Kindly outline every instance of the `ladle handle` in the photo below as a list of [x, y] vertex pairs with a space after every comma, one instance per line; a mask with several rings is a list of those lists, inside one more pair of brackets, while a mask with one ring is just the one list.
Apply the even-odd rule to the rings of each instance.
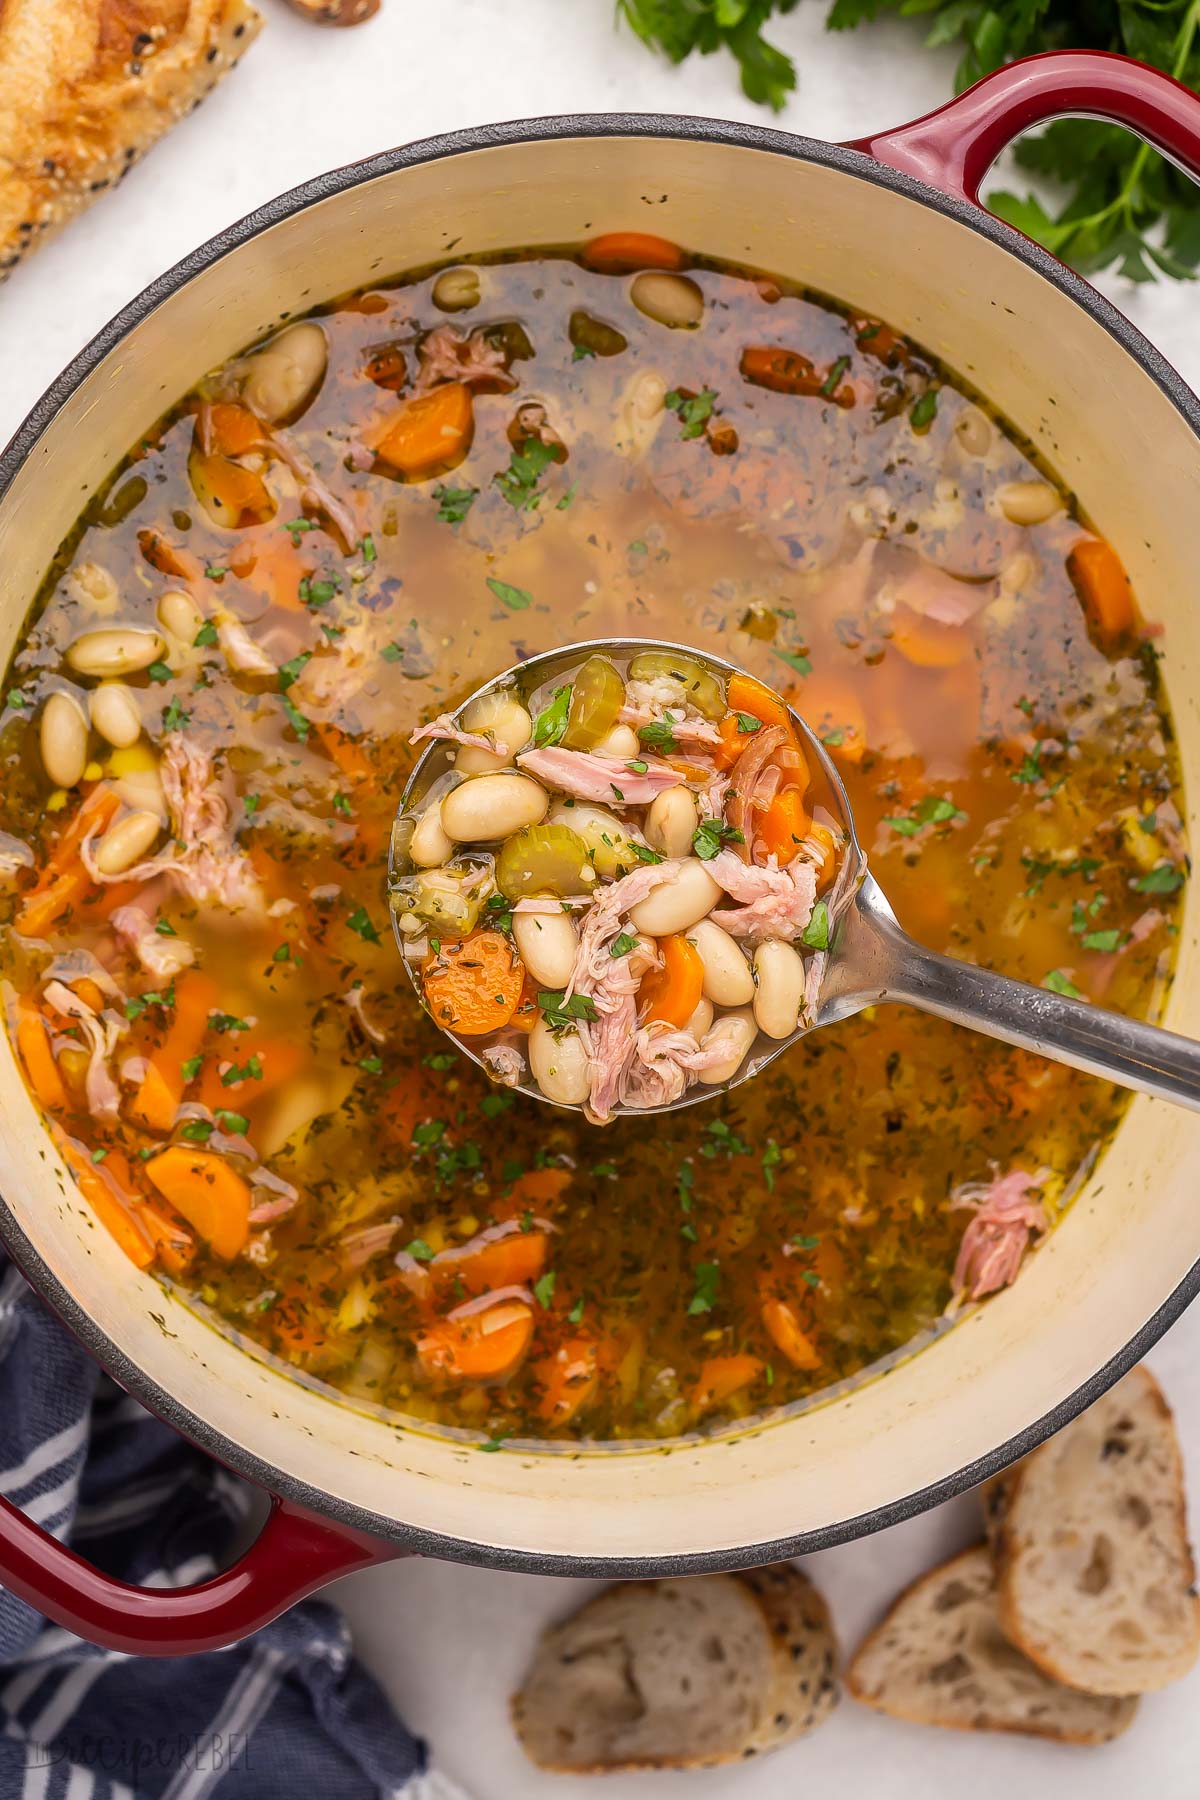
[[1200, 1044], [1182, 1036], [1082, 1001], [956, 960], [924, 948], [902, 931], [874, 882], [868, 877], [859, 895], [843, 957], [847, 973], [833, 997], [836, 1013], [844, 1014], [866, 1004], [887, 1001], [903, 1003], [1118, 1084], [1200, 1111]]

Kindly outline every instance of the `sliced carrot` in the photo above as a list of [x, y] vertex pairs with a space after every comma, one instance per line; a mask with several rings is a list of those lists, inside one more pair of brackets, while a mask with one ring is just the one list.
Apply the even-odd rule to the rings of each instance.
[[948, 625], [920, 614], [906, 606], [896, 605], [890, 620], [890, 641], [909, 663], [919, 667], [937, 669], [954, 667], [970, 655], [973, 647], [971, 634], [962, 625]]
[[1136, 617], [1132, 591], [1128, 576], [1115, 550], [1104, 539], [1082, 539], [1073, 548], [1067, 557], [1067, 571], [1082, 605], [1090, 627], [1103, 642], [1114, 640], [1133, 630]]
[[95, 981], [88, 977], [80, 977], [68, 983], [72, 990], [81, 1001], [95, 1013], [99, 1013], [104, 1009], [105, 1001], [101, 990]]
[[264, 427], [252, 411], [239, 404], [218, 401], [210, 408], [211, 446], [214, 451], [229, 458], [243, 455], [260, 447], [264, 438]]
[[820, 894], [831, 884], [837, 869], [837, 849], [832, 832], [824, 825], [814, 822], [808, 828], [809, 855], [813, 855], [814, 840], [820, 849], [820, 865], [817, 876], [817, 890]]
[[544, 1271], [548, 1249], [547, 1233], [539, 1230], [524, 1231], [517, 1229], [492, 1239], [476, 1238], [457, 1248], [439, 1253], [428, 1266], [434, 1277], [457, 1282], [471, 1295], [535, 1281]]
[[444, 1091], [424, 1069], [417, 1067], [404, 1079], [385, 1091], [379, 1101], [376, 1114], [383, 1135], [387, 1140], [410, 1146], [417, 1126], [432, 1121], [447, 1103]]
[[508, 1023], [520, 1002], [524, 978], [524, 967], [508, 939], [498, 931], [479, 930], [464, 939], [442, 944], [440, 951], [427, 960], [423, 969], [424, 1000], [438, 1024], [466, 1035], [481, 1035]]
[[416, 1352], [425, 1375], [469, 1381], [502, 1382], [513, 1373], [526, 1354], [533, 1334], [533, 1311], [522, 1299], [503, 1300], [472, 1314], [439, 1320], [416, 1340]]
[[757, 829], [757, 839], [769, 854], [774, 854], [781, 866], [794, 858], [811, 827], [811, 820], [805, 807], [803, 795], [798, 788], [788, 787], [778, 792], [761, 817]]
[[147, 1129], [165, 1134], [173, 1129], [186, 1084], [184, 1066], [199, 1054], [208, 1025], [209, 1014], [217, 1007], [218, 990], [209, 977], [198, 971], [191, 971], [179, 977], [175, 985], [175, 1004], [168, 1029], [162, 1043], [148, 1056], [146, 1072], [130, 1107], [130, 1117]]
[[202, 578], [204, 565], [192, 552], [173, 544], [157, 530], [152, 528], [143, 528], [136, 533], [139, 549], [144, 560], [161, 573], [183, 580], [198, 580]]
[[245, 1246], [249, 1236], [250, 1187], [225, 1159], [213, 1152], [176, 1144], [169, 1146], [146, 1162], [146, 1174], [157, 1189], [222, 1259], [233, 1260]]
[[799, 352], [777, 346], [751, 346], [742, 351], [739, 367], [743, 379], [751, 384], [777, 392], [795, 395], [819, 396], [828, 377], [815, 367], [810, 359]]
[[21, 1003], [16, 1030], [17, 1048], [36, 1097], [47, 1112], [65, 1110], [67, 1095], [52, 1049], [46, 1021], [35, 1007], [28, 1003]]
[[345, 778], [354, 783], [368, 782], [375, 778], [378, 772], [366, 752], [353, 738], [336, 726], [314, 722], [314, 729], [322, 745]]
[[[233, 1039], [225, 1040], [224, 1052], [206, 1057], [200, 1077], [197, 1099], [212, 1113], [233, 1106], [244, 1113], [273, 1095], [297, 1074], [310, 1055], [303, 1043], [284, 1039], [257, 1040], [240, 1033]], [[258, 1074], [234, 1074], [247, 1068], [260, 1070]]]
[[223, 455], [193, 451], [188, 466], [192, 483], [198, 494], [203, 490], [207, 498], [220, 509], [220, 523], [233, 530], [268, 521], [276, 510], [275, 502], [262, 475]]
[[819, 1367], [821, 1360], [811, 1339], [801, 1326], [795, 1309], [788, 1301], [775, 1297], [768, 1297], [762, 1302], [761, 1315], [764, 1328], [781, 1353], [798, 1369], [809, 1370]]
[[705, 967], [697, 949], [682, 933], [657, 941], [663, 967], [649, 971], [641, 983], [640, 998], [648, 1003], [642, 1022], [662, 1022], [678, 1028], [686, 1024], [701, 999]]
[[781, 726], [791, 731], [792, 723], [787, 704], [779, 694], [743, 671], [735, 671], [728, 683], [727, 704], [731, 713], [742, 713], [759, 720], [765, 726]]
[[747, 1353], [734, 1353], [705, 1359], [691, 1396], [692, 1404], [700, 1412], [725, 1401], [733, 1394], [757, 1379], [764, 1366], [761, 1359]]
[[604, 273], [619, 273], [647, 269], [679, 270], [684, 264], [684, 253], [675, 243], [655, 235], [633, 231], [615, 231], [593, 238], [583, 248], [582, 259], [589, 268]]
[[24, 895], [14, 923], [15, 930], [25, 936], [42, 937], [59, 918], [79, 902], [93, 883], [79, 857], [80, 845], [94, 832], [101, 832], [115, 815], [119, 804], [117, 795], [108, 786], [98, 786], [86, 795], [45, 862], [35, 885]]
[[536, 1361], [531, 1367], [531, 1373], [539, 1393], [536, 1409], [539, 1417], [554, 1425], [566, 1424], [591, 1402], [597, 1391], [599, 1380], [597, 1345], [593, 1339], [574, 1335], [560, 1343], [552, 1353]]
[[856, 318], [851, 322], [859, 351], [892, 367], [908, 362], [911, 353], [907, 342], [888, 325], [865, 318]]
[[145, 1269], [155, 1261], [155, 1245], [140, 1218], [126, 1159], [118, 1152], [109, 1150], [100, 1164], [95, 1163], [89, 1153], [59, 1128], [53, 1133], [65, 1160], [75, 1175], [78, 1187], [101, 1222], [138, 1268]]
[[469, 452], [474, 430], [472, 397], [465, 385], [451, 381], [407, 402], [373, 445], [380, 459], [411, 480], [419, 481], [454, 467]]
[[182, 1276], [195, 1254], [195, 1242], [191, 1235], [170, 1212], [154, 1205], [149, 1200], [140, 1200], [137, 1207], [137, 1217], [146, 1230], [155, 1248], [158, 1261], [171, 1275]]
[[497, 1216], [517, 1216], [528, 1209], [536, 1207], [544, 1209], [551, 1208], [559, 1202], [571, 1184], [573, 1177], [569, 1169], [559, 1166], [530, 1170], [520, 1175], [514, 1183], [510, 1193], [494, 1208]]

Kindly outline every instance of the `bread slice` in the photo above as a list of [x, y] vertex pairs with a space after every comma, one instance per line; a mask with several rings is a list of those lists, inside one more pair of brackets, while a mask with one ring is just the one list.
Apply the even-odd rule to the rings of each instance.
[[1055, 1679], [1095, 1694], [1145, 1693], [1178, 1679], [1192, 1667], [1200, 1650], [1200, 1604], [1193, 1590], [1195, 1570], [1187, 1534], [1182, 1463], [1170, 1408], [1151, 1373], [1140, 1365], [1076, 1420], [984, 1490], [984, 1509], [996, 1564], [999, 1618], [1005, 1632], [1030, 1658]]
[[563, 1772], [668, 1767], [692, 1769], [765, 1753], [810, 1731], [831, 1712], [838, 1696], [836, 1644], [824, 1599], [799, 1570], [787, 1564], [739, 1575], [715, 1575], [625, 1584], [610, 1588], [542, 1636], [522, 1689], [513, 1699], [513, 1718], [525, 1752], [542, 1767]]
[[257, 34], [263, 20], [248, 0], [5, 0], [0, 6], [0, 281], [13, 270], [25, 254], [122, 177], [162, 134], [201, 101]]
[[1137, 1698], [1095, 1697], [1055, 1682], [1013, 1647], [1004, 1636], [998, 1623], [993, 1566], [987, 1545], [977, 1545], [921, 1577], [900, 1595], [880, 1625], [863, 1642], [846, 1673], [848, 1692], [876, 1710], [913, 1722], [963, 1730], [1014, 1732], [1079, 1744], [1108, 1742], [1129, 1727], [1137, 1708]]

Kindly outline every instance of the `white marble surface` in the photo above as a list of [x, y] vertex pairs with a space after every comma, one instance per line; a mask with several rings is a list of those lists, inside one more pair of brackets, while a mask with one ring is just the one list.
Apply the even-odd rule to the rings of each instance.
[[[271, 0], [259, 0], [270, 19], [240, 70], [129, 179], [0, 289], [0, 442], [63, 364], [136, 290], [205, 238], [286, 186], [389, 145], [471, 123], [565, 111], [660, 110], [748, 119], [763, 116], [740, 96], [731, 64], [719, 56], [674, 71], [613, 28], [611, 0], [391, 0], [374, 24], [343, 35], [316, 32]], [[570, 1608], [587, 1584], [501, 1575], [416, 1561], [352, 1579], [340, 1588], [362, 1649], [412, 1725], [429, 1735], [439, 1764], [480, 1800], [568, 1800], [586, 1792], [622, 1800], [687, 1788], [708, 1800], [780, 1800], [802, 1791], [824, 1799], [845, 1786], [887, 1800], [920, 1800], [969, 1788], [974, 1800], [1004, 1800], [1015, 1789], [1065, 1800], [1123, 1800], [1132, 1795], [1189, 1800], [1200, 1792], [1200, 1673], [1147, 1703], [1127, 1738], [1098, 1753], [1009, 1739], [939, 1734], [884, 1721], [847, 1702], [819, 1735], [764, 1762], [690, 1777], [619, 1777], [596, 1783], [540, 1776], [523, 1762], [508, 1727], [505, 1704], [542, 1622]], [[802, 84], [780, 123], [818, 137], [850, 137], [911, 117], [945, 97], [954, 56], [919, 52], [917, 33], [896, 23], [845, 39], [823, 33], [821, 0], [811, 1], [772, 29], [799, 62]], [[976, 1533], [972, 1502], [965, 1501], [878, 1537], [812, 1559], [810, 1567], [831, 1600], [843, 1642], [850, 1646], [902, 1582]], [[1108, 290], [1195, 385], [1200, 386], [1199, 297], [1192, 287], [1134, 293], [1117, 282]], [[1178, 1324], [1151, 1359], [1177, 1409], [1190, 1466], [1200, 1495], [1200, 1311]]]

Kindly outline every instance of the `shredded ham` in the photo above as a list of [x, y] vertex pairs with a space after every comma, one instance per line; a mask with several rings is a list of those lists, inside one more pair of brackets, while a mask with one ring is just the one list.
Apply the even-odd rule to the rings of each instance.
[[938, 624], [959, 629], [996, 596], [996, 582], [967, 582], [954, 577], [922, 558], [918, 558], [899, 582], [887, 584], [880, 594], [881, 602], [889, 600]]
[[619, 721], [638, 729], [653, 723], [669, 724], [675, 741], [682, 745], [716, 745], [722, 741], [719, 728], [688, 705], [682, 697], [682, 685], [665, 677], [652, 681], [629, 681], [626, 686], [626, 698], [619, 715]]
[[414, 386], [419, 394], [443, 382], [459, 382], [469, 387], [483, 385], [495, 391], [512, 391], [518, 383], [507, 369], [503, 350], [489, 342], [482, 331], [476, 330], [466, 334], [447, 324], [436, 327], [422, 339], [418, 350], [419, 367]]
[[89, 1047], [89, 1063], [85, 1081], [85, 1090], [89, 1114], [99, 1120], [114, 1124], [119, 1117], [120, 1091], [108, 1063], [127, 1027], [126, 1022], [108, 1009], [99, 1017], [69, 988], [59, 981], [50, 981], [44, 989], [44, 1000], [59, 1015], [70, 1019], [83, 1033]]
[[249, 859], [233, 844], [232, 799], [228, 777], [215, 771], [212, 754], [178, 732], [171, 735], [159, 769], [171, 818], [173, 842], [148, 860], [117, 874], [106, 874], [95, 864], [95, 833], [80, 846], [80, 857], [91, 878], [99, 885], [166, 877], [198, 903], [237, 909], [263, 907], [263, 894]]
[[0, 832], [0, 881], [10, 882], [21, 870], [32, 867], [35, 861], [33, 850], [21, 840], [6, 832]]
[[[626, 760], [593, 752], [577, 751], [555, 746], [525, 752], [516, 759], [519, 767], [549, 786], [577, 798], [611, 805], [615, 802], [633, 805], [648, 804], [662, 791], [682, 784], [685, 776], [677, 769], [659, 760], [647, 760], [645, 772], [632, 771]], [[697, 776], [708, 772], [697, 767]]]
[[952, 1277], [956, 1300], [978, 1300], [1014, 1282], [1033, 1234], [1043, 1235], [1050, 1227], [1042, 1202], [1034, 1197], [1047, 1179], [1045, 1170], [1033, 1176], [1016, 1168], [990, 1182], [964, 1184], [952, 1191], [950, 1207], [976, 1209], [964, 1232]]
[[702, 1047], [688, 1031], [657, 1022], [636, 1031], [631, 1057], [627, 1061], [620, 1078], [619, 1097], [622, 1104], [636, 1110], [673, 1105], [704, 1070], [718, 1066], [728, 1055], [728, 1047], [715, 1029]]
[[755, 841], [755, 813], [766, 808], [775, 797], [785, 769], [802, 766], [803, 761], [789, 731], [784, 726], [768, 726], [752, 735], [727, 778], [728, 789], [725, 805], [725, 817], [728, 824], [743, 835], [735, 855], [745, 863], [757, 859]]
[[499, 1044], [484, 1047], [480, 1053], [481, 1060], [489, 1074], [503, 1086], [510, 1087], [518, 1085], [525, 1073], [525, 1060], [520, 1050], [510, 1045]]
[[373, 1023], [367, 1016], [364, 1008], [365, 992], [361, 982], [356, 982], [342, 998], [366, 1036], [376, 1044], [384, 1044], [387, 1040], [387, 1034]]
[[777, 867], [773, 857], [763, 865], [747, 865], [725, 848], [706, 864], [711, 875], [739, 906], [715, 910], [709, 918], [732, 936], [756, 940], [779, 939], [789, 942], [800, 936], [810, 921], [816, 898], [816, 871], [813, 864], [797, 856], [784, 870]]
[[141, 967], [156, 981], [168, 982], [195, 962], [195, 951], [191, 944], [177, 936], [164, 936], [157, 931], [155, 924], [139, 905], [131, 904], [114, 910], [110, 922], [116, 937], [136, 958]]
[[411, 746], [430, 740], [436, 740], [452, 742], [462, 747], [493, 752], [507, 756], [510, 752], [510, 747], [496, 741], [491, 737], [462, 730], [450, 714], [442, 714], [413, 732], [408, 741]]
[[[322, 514], [340, 538], [347, 555], [358, 545], [359, 536], [356, 520], [346, 503], [339, 499], [317, 473], [308, 457], [281, 430], [269, 431], [264, 425], [261, 437], [246, 447], [246, 453], [257, 453], [275, 457], [289, 469], [297, 481], [301, 506], [306, 510]], [[213, 442], [211, 402], [204, 402], [196, 416], [196, 434], [201, 451], [211, 453]]]
[[494, 1289], [470, 1299], [450, 1310], [446, 1316], [449, 1320], [457, 1320], [476, 1315], [505, 1300], [520, 1300], [532, 1307], [534, 1303], [534, 1297], [528, 1286], [513, 1284]]
[[393, 1219], [381, 1224], [370, 1225], [345, 1235], [338, 1244], [338, 1253], [342, 1262], [350, 1268], [360, 1268], [371, 1258], [388, 1250], [401, 1221]]
[[269, 656], [252, 638], [244, 625], [229, 612], [218, 615], [217, 628], [218, 642], [232, 670], [239, 673], [274, 676], [278, 673], [276, 665]]

